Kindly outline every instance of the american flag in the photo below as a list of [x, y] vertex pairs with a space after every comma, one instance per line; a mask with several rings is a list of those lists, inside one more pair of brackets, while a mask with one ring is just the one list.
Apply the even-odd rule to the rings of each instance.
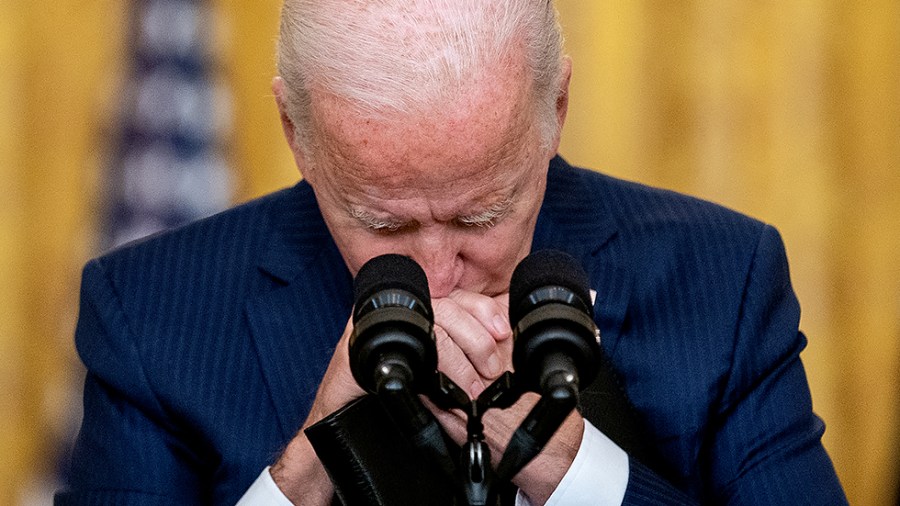
[[120, 123], [106, 179], [107, 207], [103, 244], [112, 247], [152, 233], [212, 214], [228, 206], [232, 198], [232, 178], [221, 148], [230, 124], [230, 98], [226, 88], [217, 78], [216, 49], [213, 45], [215, 21], [213, 7], [202, 0], [132, 0], [128, 66], [125, 88], [120, 98]]
[[[230, 127], [230, 95], [219, 77], [220, 69], [216, 59], [218, 48], [214, 47], [216, 22], [214, 8], [203, 0], [131, 0], [129, 29], [126, 33], [126, 54], [124, 86], [119, 96], [112, 99], [112, 106], [118, 109], [118, 123], [112, 126], [103, 190], [105, 196], [100, 227], [101, 247], [107, 249], [161, 230], [204, 217], [226, 208], [232, 201], [232, 176], [222, 150]], [[24, 486], [18, 503], [26, 506], [51, 503], [53, 493], [60, 488], [68, 469], [70, 444], [80, 423], [80, 395], [72, 395], [70, 434], [60, 441], [56, 451], [56, 472], [38, 476]]]

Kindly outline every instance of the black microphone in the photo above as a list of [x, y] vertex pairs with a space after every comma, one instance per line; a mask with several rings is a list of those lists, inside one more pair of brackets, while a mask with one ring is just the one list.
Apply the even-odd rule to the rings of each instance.
[[578, 402], [578, 391], [593, 380], [598, 371], [601, 354], [598, 330], [592, 318], [592, 306], [586, 273], [571, 255], [558, 251], [543, 250], [526, 257], [514, 270], [510, 286], [510, 322], [513, 329], [513, 364], [516, 384], [521, 390], [539, 392], [542, 397], [513, 434], [497, 469], [497, 476], [504, 481], [510, 479], [540, 452]]
[[574, 258], [563, 251], [543, 250], [534, 253], [522, 260], [513, 273], [510, 286], [510, 321], [514, 336], [513, 363], [517, 379], [525, 389], [551, 396], [554, 391], [570, 385], [576, 389], [591, 382], [597, 374], [600, 358], [599, 333], [592, 317], [593, 313], [587, 275]]
[[355, 305], [353, 317], [354, 328], [349, 343], [350, 368], [354, 378], [362, 388], [372, 393], [379, 393], [384, 389], [410, 389], [416, 392], [423, 392], [426, 378], [433, 376], [437, 368], [437, 354], [433, 331], [433, 314], [426, 275], [420, 266], [409, 257], [395, 254], [387, 254], [370, 259], [359, 271], [354, 281]]
[[437, 353], [433, 328], [433, 314], [426, 274], [416, 262], [408, 257], [395, 254], [387, 254], [373, 258], [363, 265], [354, 280], [355, 306], [353, 317], [354, 328], [349, 340], [349, 361], [353, 377], [362, 388], [378, 397], [399, 431], [417, 448], [428, 456], [447, 477], [453, 477], [455, 469], [445, 435], [436, 420], [421, 402], [416, 394], [428, 393], [435, 388], [437, 365]]

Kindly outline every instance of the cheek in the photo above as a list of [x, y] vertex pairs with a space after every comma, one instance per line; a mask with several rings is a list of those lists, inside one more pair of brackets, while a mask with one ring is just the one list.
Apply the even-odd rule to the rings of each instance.
[[465, 261], [484, 266], [503, 264], [510, 261], [516, 261], [520, 250], [522, 249], [522, 244], [520, 240], [511, 241], [510, 238], [500, 236], [494, 239], [489, 238], [486, 236], [477, 240], [463, 242], [461, 246], [460, 251], [460, 255]]
[[337, 244], [349, 269], [354, 276], [367, 261], [382, 254], [395, 253], [409, 255], [408, 249], [399, 241], [395, 239], [389, 240], [382, 237], [364, 232], [345, 234]]

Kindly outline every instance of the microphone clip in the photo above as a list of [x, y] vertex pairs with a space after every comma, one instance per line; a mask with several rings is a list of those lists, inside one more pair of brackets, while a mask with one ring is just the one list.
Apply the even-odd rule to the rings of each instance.
[[[460, 452], [456, 476], [460, 483], [466, 504], [473, 506], [493, 506], [497, 504], [498, 485], [509, 481], [538, 454], [578, 403], [578, 384], [574, 377], [561, 373], [550, 376], [548, 388], [514, 433], [496, 469], [492, 466], [490, 449], [485, 441], [483, 415], [490, 409], [505, 409], [511, 407], [525, 391], [522, 380], [507, 370], [475, 399], [470, 399], [467, 393], [441, 372], [435, 373], [435, 386], [428, 396], [441, 409], [458, 409], [464, 412], [467, 418], [467, 438]], [[565, 358], [553, 355], [551, 360], [565, 360]]]
[[522, 393], [515, 385], [513, 373], [506, 371], [474, 400], [448, 377], [439, 371], [435, 375], [435, 387], [428, 397], [443, 410], [456, 409], [462, 410], [467, 416], [467, 438], [459, 454], [459, 461], [455, 478], [459, 481], [466, 504], [473, 506], [493, 506], [497, 504], [498, 495], [497, 484], [504, 482], [496, 473], [491, 463], [491, 452], [485, 441], [483, 415], [488, 410], [494, 408], [506, 409], [518, 400]]

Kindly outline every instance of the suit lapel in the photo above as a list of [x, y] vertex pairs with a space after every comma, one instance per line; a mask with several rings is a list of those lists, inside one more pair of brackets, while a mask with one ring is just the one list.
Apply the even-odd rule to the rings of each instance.
[[616, 370], [616, 349], [623, 333], [634, 277], [628, 250], [621, 237], [615, 216], [622, 211], [612, 208], [613, 196], [607, 187], [592, 181], [588, 184], [584, 179], [584, 173], [572, 169], [558, 157], [551, 162], [546, 197], [536, 229], [533, 249], [558, 249], [572, 254], [587, 271], [591, 288], [598, 292], [594, 305], [594, 316], [601, 333], [601, 343], [604, 351], [596, 379], [581, 391], [580, 408], [582, 415], [630, 455], [639, 457], [646, 462], [651, 462], [651, 453], [641, 425], [641, 418], [632, 406], [625, 390], [622, 376]]
[[296, 433], [306, 416], [324, 372], [350, 313], [352, 302], [352, 279], [321, 217], [311, 189], [306, 183], [300, 183], [272, 209], [273, 228], [271, 246], [263, 255], [259, 267], [262, 273], [275, 281], [277, 287], [247, 302], [245, 308], [250, 328], [283, 436], [286, 440]]
[[591, 288], [598, 292], [594, 307], [595, 319], [601, 332], [601, 342], [607, 354], [613, 358], [625, 319], [632, 286], [633, 277], [627, 255], [623, 254], [618, 237], [618, 228], [614, 218], [614, 210], [608, 207], [607, 200], [602, 193], [595, 193], [583, 182], [583, 175], [568, 165], [561, 157], [556, 157], [550, 164], [546, 194], [536, 227], [532, 250], [555, 249], [567, 252], [577, 259], [585, 269], [589, 277]]

